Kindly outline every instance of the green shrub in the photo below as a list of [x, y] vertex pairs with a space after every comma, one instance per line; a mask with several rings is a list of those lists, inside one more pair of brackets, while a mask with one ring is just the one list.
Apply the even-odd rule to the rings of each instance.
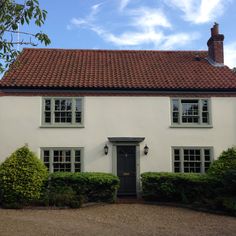
[[0, 166], [0, 175], [1, 197], [0, 195], [2, 205], [6, 207], [20, 207], [33, 201], [40, 198], [41, 190], [44, 183], [48, 176], [47, 170], [43, 163], [36, 157], [34, 153], [30, 151], [27, 147], [22, 147], [10, 155]]
[[207, 198], [208, 199], [214, 196], [215, 190], [219, 184], [216, 180], [207, 176], [207, 175], [183, 173], [160, 173], [149, 172], [141, 174], [143, 196], [145, 200], [168, 201], [187, 203], [207, 202]]
[[[73, 200], [79, 207], [81, 204], [81, 202], [86, 202], [90, 201], [97, 202], [95, 201], [108, 202], [114, 202], [115, 200], [117, 190], [119, 186], [119, 181], [118, 177], [111, 174], [103, 173], [88, 173], [90, 172], [80, 173], [57, 172], [50, 175], [48, 183], [48, 188], [47, 192], [49, 205], [58, 205], [58, 198], [57, 196], [61, 194], [67, 198], [73, 196]], [[64, 201], [60, 200], [59, 202], [66, 206], [70, 206], [69, 202]], [[68, 188], [71, 190], [68, 195]], [[73, 194], [70, 192], [73, 191]]]
[[228, 149], [222, 152], [218, 159], [221, 160], [232, 160], [232, 159], [236, 160], [236, 147], [231, 147], [233, 148], [228, 148]]
[[236, 196], [236, 170], [227, 170], [229, 171], [225, 172], [221, 180], [223, 186], [222, 193], [225, 194], [229, 195]]
[[81, 199], [77, 196], [76, 192], [71, 188], [73, 187], [65, 186], [63, 187], [59, 186], [61, 187], [56, 187], [52, 189], [51, 190], [46, 196], [47, 198], [43, 199], [46, 200], [46, 204], [45, 205], [61, 207], [63, 207], [67, 206], [72, 208], [76, 208], [80, 207], [82, 203]]
[[231, 148], [227, 149], [227, 150], [222, 152], [222, 153], [219, 157], [219, 159], [214, 161], [211, 165], [207, 173], [211, 176], [220, 179], [224, 177], [225, 173], [231, 170], [236, 170], [236, 148], [234, 147]]
[[223, 197], [219, 200], [221, 200], [221, 205], [222, 209], [227, 211], [234, 215], [236, 215], [236, 196], [232, 197]]

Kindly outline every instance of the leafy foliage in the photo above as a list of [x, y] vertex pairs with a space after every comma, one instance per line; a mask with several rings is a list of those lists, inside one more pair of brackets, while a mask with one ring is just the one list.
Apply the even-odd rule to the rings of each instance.
[[10, 155], [0, 166], [0, 177], [1, 197], [1, 201], [3, 206], [8, 207], [14, 207], [21, 206], [27, 204], [36, 199], [40, 199], [41, 191], [42, 187], [48, 176], [47, 170], [43, 163], [26, 147], [22, 147]]
[[142, 180], [143, 199], [158, 201], [168, 201], [192, 204], [197, 204], [198, 206], [202, 206], [219, 210], [227, 211], [231, 214], [236, 215], [236, 148], [232, 147], [222, 152], [218, 160], [214, 161], [210, 167], [207, 174], [202, 175], [200, 174], [178, 173], [157, 173], [149, 172], [141, 174]]
[[119, 181], [118, 177], [111, 174], [103, 173], [88, 173], [90, 172], [80, 173], [57, 172], [50, 175], [46, 194], [44, 197], [44, 203], [49, 205], [62, 206], [76, 207], [80, 206], [84, 202], [92, 201], [105, 202], [114, 202], [116, 195], [117, 190], [119, 186]]
[[224, 178], [222, 177], [226, 174], [225, 173], [231, 170], [236, 170], [236, 148], [234, 147], [228, 149], [227, 150], [222, 152], [222, 153], [219, 157], [219, 159], [213, 162], [208, 171], [208, 174], [219, 179]]
[[[44, 23], [47, 15], [47, 11], [40, 9], [38, 0], [25, 0], [24, 4], [18, 4], [13, 0], [1, 0], [0, 3], [0, 73], [4, 71], [9, 64], [13, 62], [19, 53], [15, 45], [28, 45], [37, 46], [36, 42], [38, 41], [46, 45], [50, 44], [50, 39], [45, 33], [41, 32], [35, 33], [19, 31], [19, 25], [29, 24], [33, 21], [36, 26], [41, 27]], [[20, 41], [14, 40], [14, 36], [17, 34], [24, 36], [24, 39]]]
[[181, 173], [162, 173], [148, 172], [141, 175], [142, 179], [143, 197], [148, 200], [169, 201], [188, 203], [201, 202], [205, 201], [206, 198], [214, 196], [214, 190], [218, 184], [214, 179], [210, 178], [206, 175], [197, 174]]
[[82, 204], [82, 199], [76, 194], [75, 190], [72, 189], [72, 187], [66, 186], [55, 186], [52, 188], [50, 188], [50, 191], [45, 193], [41, 199], [41, 203], [42, 203], [45, 205], [61, 207], [65, 207], [65, 206], [73, 208], [77, 208], [81, 206]]

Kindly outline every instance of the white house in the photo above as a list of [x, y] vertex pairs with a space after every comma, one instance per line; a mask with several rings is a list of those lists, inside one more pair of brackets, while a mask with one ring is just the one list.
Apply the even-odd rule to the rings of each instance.
[[121, 178], [120, 194], [134, 194], [140, 191], [140, 173], [149, 171], [184, 172], [196, 172], [204, 173], [208, 168], [212, 160], [217, 158], [223, 150], [236, 144], [236, 76], [228, 67], [223, 64], [223, 42], [224, 36], [218, 32], [218, 27], [216, 23], [211, 30], [211, 36], [208, 42], [208, 51], [145, 51], [123, 50], [119, 51], [105, 50], [26, 49], [21, 53], [16, 62], [4, 76], [0, 83], [0, 157], [2, 161], [16, 149], [27, 143], [30, 148], [41, 157], [51, 172], [60, 171], [85, 171], [108, 172], [116, 174]]

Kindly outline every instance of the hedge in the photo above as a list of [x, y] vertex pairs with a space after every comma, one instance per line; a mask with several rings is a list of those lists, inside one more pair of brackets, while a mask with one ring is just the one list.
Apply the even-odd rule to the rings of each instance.
[[83, 202], [114, 202], [116, 197], [116, 193], [119, 186], [119, 178], [111, 174], [105, 173], [87, 172], [81, 173], [58, 172], [50, 174], [43, 200], [45, 204], [52, 206], [52, 205], [59, 206], [79, 207]]
[[212, 178], [206, 175], [185, 173], [167, 173], [163, 172], [159, 173], [155, 172], [146, 172], [141, 175], [142, 185], [142, 190], [143, 198], [147, 200], [166, 201], [178, 202], [187, 203], [197, 203], [208, 202], [208, 200], [215, 196], [216, 190], [220, 187], [220, 183], [214, 178]]

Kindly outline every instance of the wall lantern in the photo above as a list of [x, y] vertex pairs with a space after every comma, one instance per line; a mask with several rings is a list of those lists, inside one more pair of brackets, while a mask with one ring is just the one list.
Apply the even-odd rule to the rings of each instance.
[[107, 147], [107, 143], [104, 147], [104, 154], [107, 155], [109, 150], [108, 145]]
[[149, 151], [149, 147], [146, 145], [145, 144], [144, 150], [144, 154], [147, 155]]

